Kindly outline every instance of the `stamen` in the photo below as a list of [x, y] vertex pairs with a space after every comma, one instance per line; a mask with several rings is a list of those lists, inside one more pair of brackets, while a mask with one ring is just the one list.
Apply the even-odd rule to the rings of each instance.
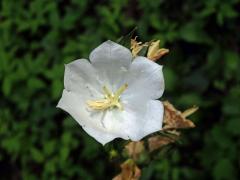
[[105, 110], [109, 108], [113, 108], [116, 107], [120, 109], [121, 110], [123, 110], [123, 106], [122, 105], [120, 101], [119, 103], [120, 97], [120, 95], [125, 91], [128, 86], [129, 85], [125, 84], [119, 88], [114, 94], [105, 86], [104, 85], [103, 90], [105, 98], [100, 100], [90, 100], [86, 102], [89, 107], [95, 110]]
[[101, 100], [91, 100], [87, 101], [87, 105], [91, 108], [97, 110], [104, 110], [110, 107], [111, 107], [111, 102], [107, 99], [103, 99]]
[[117, 91], [114, 96], [117, 97], [118, 97], [125, 91], [128, 86], [129, 85], [125, 84], [124, 85], [120, 87]]
[[107, 97], [111, 97], [112, 95], [112, 94], [109, 89], [105, 86], [104, 85], [103, 90], [104, 92]]

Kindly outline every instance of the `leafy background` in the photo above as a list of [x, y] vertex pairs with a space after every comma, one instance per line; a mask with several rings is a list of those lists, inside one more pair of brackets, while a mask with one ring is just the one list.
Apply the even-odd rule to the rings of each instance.
[[197, 125], [196, 129], [185, 131], [180, 145], [143, 168], [143, 174], [142, 179], [239, 179], [240, 158], [240, 73], [239, 51], [240, 37], [240, 0], [215, 0], [201, 1], [187, 0], [183, 1], [175, 0], [164, 1], [146, 0], [101, 0], [97, 1], [89, 0], [60, 0], [56, 1], [42, 0], [21, 1], [1, 0], [0, 5], [0, 179], [111, 179], [119, 170], [109, 159], [107, 151], [84, 132], [70, 116], [55, 107], [61, 95], [63, 87], [63, 80], [64, 64], [81, 57], [87, 57], [91, 50], [105, 40], [110, 39], [114, 40], [130, 31], [133, 27], [138, 26], [137, 34], [142, 41], [148, 41], [152, 39], [161, 39], [162, 45], [170, 50], [170, 54], [162, 59], [159, 63], [164, 64], [164, 71], [166, 82], [166, 90], [162, 99], [168, 99], [180, 109], [184, 109], [195, 104], [201, 108], [192, 118]]

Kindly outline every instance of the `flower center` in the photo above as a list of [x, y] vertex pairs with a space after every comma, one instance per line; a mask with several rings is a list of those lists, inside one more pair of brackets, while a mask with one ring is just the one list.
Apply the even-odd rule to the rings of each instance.
[[123, 106], [121, 102], [120, 101], [120, 95], [125, 91], [128, 86], [129, 85], [125, 84], [119, 88], [115, 93], [112, 93], [105, 85], [103, 88], [104, 95], [105, 97], [104, 99], [96, 100], [91, 100], [87, 101], [87, 105], [91, 108], [95, 110], [105, 110], [109, 108], [113, 108], [116, 107], [120, 109], [121, 110], [123, 110]]

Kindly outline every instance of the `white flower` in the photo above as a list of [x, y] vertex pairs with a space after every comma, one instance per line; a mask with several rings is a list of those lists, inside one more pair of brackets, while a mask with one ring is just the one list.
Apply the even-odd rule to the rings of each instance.
[[154, 62], [144, 57], [138, 56], [133, 61], [131, 51], [118, 44], [111, 41], [106, 41], [91, 52], [90, 57], [90, 62], [84, 59], [80, 59], [66, 65], [65, 69], [63, 94], [57, 106], [70, 114], [82, 127], [87, 133], [103, 144], [104, 144], [116, 138], [130, 139], [134, 141], [138, 141], [148, 134], [161, 130], [163, 118], [163, 106], [161, 102], [156, 100], [162, 96], [164, 89], [164, 81], [162, 71], [162, 67]]

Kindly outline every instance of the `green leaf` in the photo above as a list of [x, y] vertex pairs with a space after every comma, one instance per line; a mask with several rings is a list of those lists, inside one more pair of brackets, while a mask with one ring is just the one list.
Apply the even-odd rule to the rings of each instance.
[[240, 120], [237, 118], [233, 119], [229, 119], [227, 123], [227, 127], [226, 128], [230, 134], [238, 136], [240, 135]]
[[212, 42], [210, 38], [204, 30], [204, 28], [200, 22], [192, 22], [185, 24], [180, 30], [180, 37], [184, 40], [191, 43], [208, 44], [210, 44]]
[[6, 138], [2, 140], [1, 144], [2, 148], [3, 146], [7, 151], [8, 152], [12, 154], [18, 153], [19, 152], [21, 147], [21, 143], [19, 138], [15, 136], [7, 138]]
[[235, 178], [234, 174], [235, 176], [234, 166], [232, 162], [228, 159], [226, 158], [224, 158], [220, 159], [214, 167], [213, 171], [213, 175], [214, 179], [219, 180], [224, 180], [235, 179]]
[[7, 76], [6, 75], [3, 81], [2, 90], [5, 96], [11, 95], [10, 94], [12, 89], [12, 82], [13, 84], [11, 77]]
[[52, 97], [55, 99], [59, 98], [61, 95], [61, 94], [63, 87], [63, 83], [59, 80], [55, 80], [52, 84]]
[[43, 150], [45, 155], [51, 155], [54, 151], [56, 147], [56, 141], [54, 140], [48, 140], [48, 141], [44, 143]]
[[44, 82], [39, 79], [35, 77], [32, 77], [28, 79], [28, 85], [27, 83], [28, 87], [29, 88], [33, 90], [37, 90], [45, 87], [45, 86]]
[[166, 91], [171, 91], [175, 90], [176, 87], [178, 83], [177, 78], [178, 80], [176, 73], [170, 68], [168, 68], [167, 66], [163, 68], [163, 70], [165, 78], [165, 83]]
[[42, 163], [44, 161], [44, 157], [41, 151], [35, 148], [31, 148], [30, 151], [32, 157], [34, 161], [36, 161], [38, 163]]
[[225, 61], [224, 61], [226, 66], [224, 67], [227, 69], [232, 72], [233, 71], [239, 70], [240, 58], [238, 54], [236, 52], [232, 51], [225, 51], [224, 56], [225, 54], [224, 58], [225, 56]]
[[70, 153], [70, 151], [69, 147], [65, 146], [62, 146], [60, 150], [60, 157], [62, 162], [64, 163], [67, 159]]

